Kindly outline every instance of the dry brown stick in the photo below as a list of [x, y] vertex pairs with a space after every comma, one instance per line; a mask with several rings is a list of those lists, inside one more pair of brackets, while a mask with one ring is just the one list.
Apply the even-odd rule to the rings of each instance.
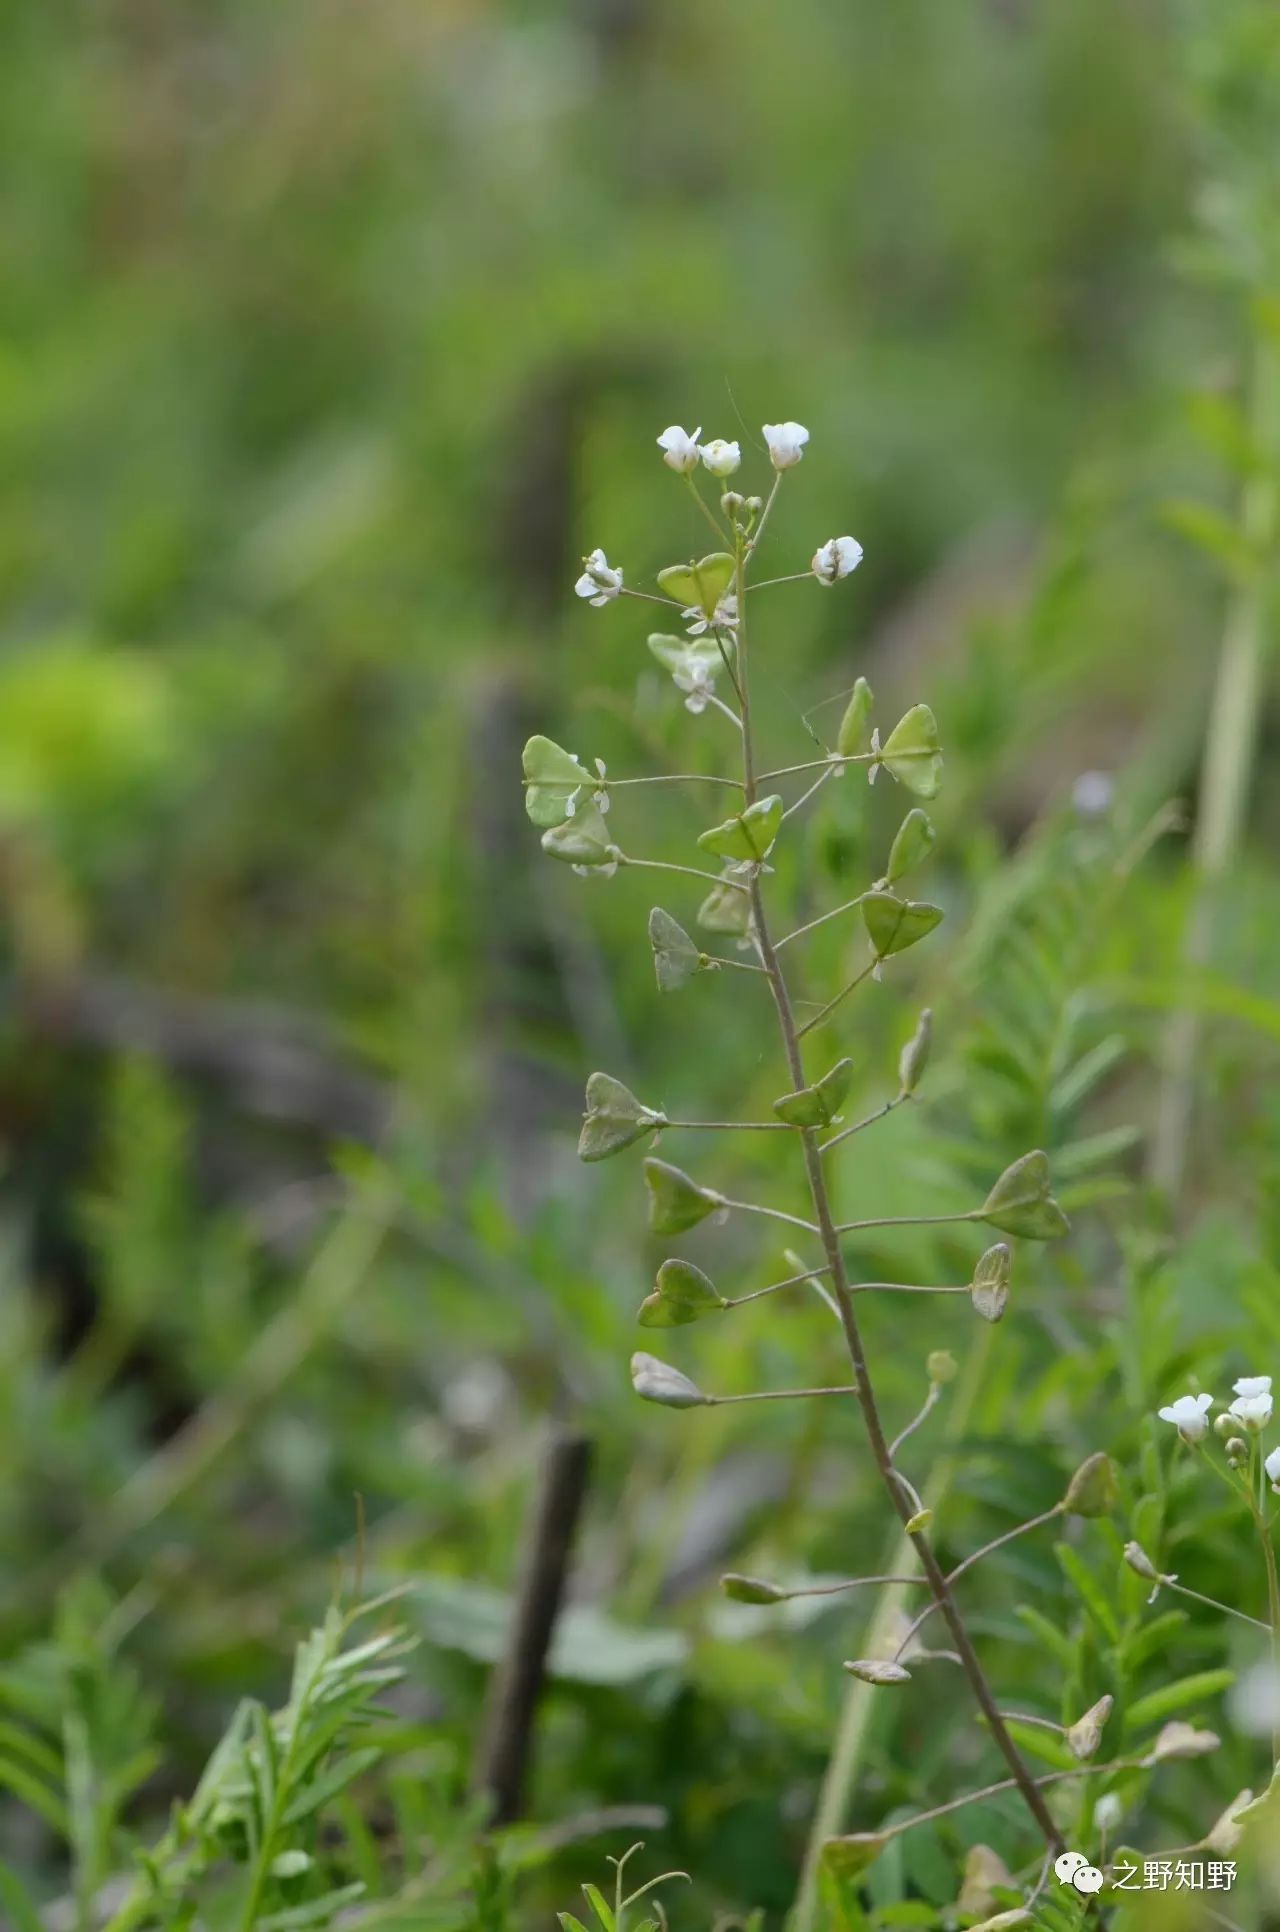
[[544, 1456], [538, 1497], [530, 1522], [506, 1653], [492, 1678], [473, 1769], [473, 1787], [491, 1796], [493, 1823], [508, 1824], [519, 1816], [535, 1713], [545, 1673], [546, 1660], [564, 1592], [576, 1530], [589, 1479], [593, 1450], [590, 1439], [578, 1433], [556, 1432]]

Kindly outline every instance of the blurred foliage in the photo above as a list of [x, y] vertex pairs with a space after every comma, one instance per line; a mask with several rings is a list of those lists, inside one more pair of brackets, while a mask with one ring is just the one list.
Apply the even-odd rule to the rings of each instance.
[[[1280, 718], [1266, 699], [1250, 842], [1218, 907], [1213, 970], [1179, 974], [1188, 882], [1166, 801], [1191, 796], [1232, 551], [1247, 359], [1276, 292], [1272, 8], [1081, 0], [674, 6], [659, 0], [361, 0], [66, 0], [0, 12], [0, 707], [0, 1136], [0, 1642], [0, 1869], [72, 1914], [162, 1832], [243, 1695], [273, 1703], [288, 1653], [355, 1560], [359, 1495], [371, 1575], [411, 1585], [404, 1614], [421, 1641], [395, 1694], [404, 1776], [343, 1798], [334, 1866], [381, 1898], [389, 1837], [436, 1862], [445, 1924], [544, 1924], [635, 1837], [696, 1876], [677, 1923], [790, 1906], [859, 1612], [725, 1605], [719, 1569], [841, 1573], [879, 1560], [883, 1517], [843, 1415], [715, 1411], [692, 1428], [632, 1401], [624, 1367], [654, 1263], [634, 1160], [583, 1171], [573, 1157], [581, 1072], [605, 1064], [673, 1112], [767, 1106], [780, 1084], [749, 999], [709, 978], [658, 1011], [639, 882], [588, 888], [539, 864], [514, 773], [531, 721], [614, 771], [690, 767], [700, 741], [628, 617], [572, 607], [579, 555], [600, 542], [638, 578], [699, 541], [651, 441], [671, 419], [753, 441], [758, 421], [793, 414], [814, 432], [769, 538], [783, 569], [838, 527], [867, 547], [855, 584], [790, 604], [755, 650], [766, 753], [803, 757], [801, 718], [867, 674], [887, 717], [928, 691], [947, 745], [931, 885], [948, 925], [845, 1023], [859, 1110], [883, 1100], [920, 1003], [934, 1007], [937, 1048], [921, 1101], [860, 1140], [841, 1177], [841, 1210], [969, 1199], [1028, 1144], [1049, 1148], [1079, 1232], [1064, 1255], [1018, 1257], [1011, 1314], [983, 1355], [958, 1311], [899, 1345], [877, 1309], [887, 1408], [912, 1412], [928, 1346], [951, 1346], [971, 1389], [940, 1532], [960, 1552], [1052, 1501], [1084, 1453], [1106, 1445], [1185, 1581], [1250, 1599], [1236, 1529], [1148, 1418], [1170, 1392], [1280, 1361], [1280, 1008], [1275, 981]], [[465, 1790], [546, 1416], [571, 1416], [597, 1439], [597, 1474], [538, 1737], [525, 1856], [485, 1850]], [[1106, 1526], [1087, 1524], [1062, 1561], [1043, 1538], [1013, 1545], [968, 1584], [974, 1629], [997, 1640], [1009, 1705], [1056, 1718], [1102, 1690], [1145, 1618]], [[938, 1674], [873, 1715], [848, 1824], [870, 1825], [989, 1759], [962, 1701]], [[1262, 1767], [1204, 1682], [1250, 1658], [1249, 1639], [1194, 1611], [1176, 1637], [1222, 1758], [1167, 1768], [1132, 1831], [1148, 1846], [1191, 1839]], [[902, 801], [846, 782], [794, 843], [783, 882], [803, 917], [881, 870]], [[814, 1379], [839, 1362], [816, 1309], [769, 1304], [698, 1338], [698, 1372], [723, 1387]], [[1164, 1013], [1187, 997], [1205, 1014], [1194, 1159], [1183, 1199], [1156, 1201], [1142, 1183]], [[956, 1855], [978, 1834], [1013, 1855], [1013, 1813], [981, 1811], [929, 1829], [874, 1877], [874, 1925], [952, 1898]], [[676, 857], [705, 817], [653, 796], [615, 803], [628, 836]], [[971, 1265], [973, 1243], [920, 1231], [894, 1244], [895, 1266]], [[743, 1290], [773, 1277], [780, 1256], [731, 1233]], [[1164, 1681], [1151, 1639], [1124, 1668], [1139, 1697]], [[48, 1803], [12, 1776], [36, 1757]], [[744, 1190], [762, 1150], [733, 1148]]]

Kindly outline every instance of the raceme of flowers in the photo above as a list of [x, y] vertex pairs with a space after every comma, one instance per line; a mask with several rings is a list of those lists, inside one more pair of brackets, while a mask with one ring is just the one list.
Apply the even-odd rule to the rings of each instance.
[[[1246, 1436], [1259, 1436], [1270, 1422], [1273, 1414], [1272, 1376], [1241, 1377], [1233, 1385], [1233, 1398], [1210, 1423], [1210, 1414], [1216, 1399], [1208, 1393], [1181, 1396], [1158, 1410], [1159, 1418], [1174, 1426], [1184, 1441], [1192, 1445], [1201, 1444], [1211, 1429], [1225, 1442], [1228, 1459], [1234, 1463], [1243, 1461], [1247, 1452]], [[1280, 1494], [1280, 1446], [1269, 1452], [1263, 1460], [1263, 1468], [1274, 1490]]]
[[[715, 673], [724, 667], [723, 647], [733, 647], [737, 638], [738, 606], [735, 590], [727, 582], [713, 599], [681, 605], [679, 615], [691, 647], [681, 651], [679, 638], [653, 638], [650, 646], [670, 671], [690, 713], [699, 714], [715, 699]], [[700, 467], [721, 481], [736, 472], [743, 460], [740, 442], [717, 437], [702, 441], [701, 426], [691, 431], [672, 423], [656, 439], [664, 463], [675, 473], [686, 477], [695, 489], [694, 474]], [[599, 546], [583, 559], [583, 569], [574, 586], [577, 596], [598, 608], [623, 595], [645, 595], [628, 590], [622, 568], [613, 566]], [[863, 561], [863, 546], [849, 534], [824, 540], [811, 555], [810, 572], [826, 588], [851, 575]], [[764, 424], [761, 431], [772, 467], [779, 474], [800, 464], [809, 440], [808, 428], [794, 421]], [[721, 508], [739, 528], [749, 529], [766, 513], [763, 497], [745, 497], [731, 491], [721, 497]], [[702, 649], [694, 648], [695, 640], [707, 640]]]

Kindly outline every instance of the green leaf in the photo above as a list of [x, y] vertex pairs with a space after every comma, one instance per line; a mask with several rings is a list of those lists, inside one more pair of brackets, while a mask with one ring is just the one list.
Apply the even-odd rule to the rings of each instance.
[[1052, 1194], [1048, 1158], [1042, 1150], [1034, 1150], [1011, 1164], [994, 1184], [981, 1210], [981, 1218], [1003, 1231], [1038, 1240], [1058, 1238], [1068, 1233], [1069, 1222]]
[[65, 1804], [57, 1792], [48, 1789], [41, 1779], [13, 1759], [0, 1755], [0, 1790], [7, 1790], [28, 1810], [36, 1814], [57, 1834], [65, 1838], [70, 1837], [70, 1820]]
[[1056, 1732], [1010, 1717], [1005, 1720], [1010, 1734], [1024, 1754], [1057, 1770], [1072, 1769], [1076, 1763], [1062, 1736]]
[[1076, 1661], [1075, 1648], [1071, 1640], [1062, 1633], [1053, 1622], [1036, 1609], [1026, 1605], [1020, 1605], [1015, 1608], [1014, 1614], [1027, 1630], [1031, 1632], [1046, 1654], [1055, 1658], [1064, 1673], [1069, 1673], [1074, 1669]]
[[1236, 1679], [1236, 1672], [1225, 1668], [1216, 1668], [1197, 1673], [1166, 1685], [1134, 1701], [1126, 1710], [1124, 1728], [1128, 1736], [1150, 1725], [1162, 1722], [1175, 1713], [1217, 1697], [1230, 1688]]
[[859, 677], [855, 682], [849, 701], [841, 720], [836, 743], [837, 754], [842, 757], [852, 757], [866, 751], [869, 741], [869, 725], [874, 702], [872, 690], [865, 677]]
[[623, 1083], [602, 1072], [593, 1072], [586, 1085], [586, 1110], [578, 1145], [579, 1157], [586, 1162], [600, 1160], [622, 1150], [666, 1123], [666, 1115], [645, 1107]]
[[1112, 1602], [1101, 1585], [1074, 1548], [1064, 1543], [1056, 1543], [1055, 1552], [1062, 1569], [1079, 1594], [1087, 1609], [1106, 1637], [1114, 1644], [1120, 1641], [1119, 1625]]
[[4, 1862], [0, 1860], [0, 1902], [10, 1915], [14, 1932], [44, 1932], [42, 1920], [33, 1899], [14, 1871]]
[[943, 764], [936, 721], [929, 706], [922, 703], [914, 706], [902, 717], [880, 750], [879, 761], [896, 780], [918, 797], [933, 798], [939, 789]]
[[676, 1234], [695, 1226], [723, 1204], [723, 1197], [711, 1190], [701, 1187], [681, 1170], [654, 1155], [644, 1160], [644, 1176], [649, 1198], [648, 1209], [649, 1228], [655, 1233]]
[[846, 1058], [840, 1061], [814, 1085], [797, 1090], [772, 1102], [772, 1111], [786, 1124], [798, 1127], [828, 1127], [837, 1117], [839, 1108], [848, 1091], [853, 1072], [853, 1060]]
[[561, 1911], [557, 1915], [560, 1924], [565, 1932], [587, 1932], [581, 1921], [572, 1913]]
[[1163, 510], [1163, 518], [1169, 526], [1220, 564], [1230, 578], [1246, 582], [1258, 569], [1260, 557], [1241, 530], [1228, 518], [1208, 504], [1187, 500], [1166, 503]]
[[365, 1885], [361, 1880], [333, 1889], [322, 1897], [287, 1909], [272, 1913], [255, 1921], [256, 1932], [308, 1932], [308, 1928], [329, 1926], [344, 1906], [354, 1903], [365, 1895]]
[[862, 914], [875, 954], [881, 959], [910, 947], [922, 939], [940, 923], [944, 915], [941, 909], [931, 904], [901, 900], [892, 893], [874, 890], [865, 894], [861, 901]]
[[776, 795], [754, 802], [741, 813], [702, 833], [697, 840], [700, 847], [722, 858], [743, 862], [760, 862], [767, 856], [777, 836], [784, 810], [782, 797]]
[[294, 1824], [310, 1816], [332, 1800], [380, 1760], [383, 1754], [379, 1747], [365, 1747], [350, 1751], [336, 1758], [311, 1782], [302, 1789], [284, 1812], [285, 1824]]
[[547, 737], [536, 734], [527, 741], [523, 753], [523, 772], [526, 780], [525, 799], [527, 814], [534, 823], [544, 827], [557, 825], [569, 816], [569, 801], [578, 789], [599, 782], [573, 756]]
[[638, 1318], [642, 1326], [663, 1328], [690, 1324], [712, 1310], [723, 1309], [727, 1304], [708, 1277], [692, 1263], [679, 1259], [668, 1259], [659, 1268], [654, 1291], [642, 1303]]
[[734, 580], [735, 559], [729, 552], [710, 553], [695, 563], [667, 567], [658, 573], [657, 581], [663, 592], [685, 607], [697, 605], [708, 618], [714, 616], [717, 605]]
[[574, 815], [544, 831], [541, 841], [542, 848], [548, 855], [568, 864], [591, 867], [611, 865], [616, 861], [617, 853], [610, 840], [609, 832], [603, 816], [592, 798], [580, 804]]
[[653, 954], [657, 983], [660, 991], [671, 992], [681, 988], [702, 969], [705, 956], [675, 919], [661, 908], [654, 907], [649, 914], [648, 934]]
[[598, 1889], [594, 1884], [584, 1883], [582, 1889], [598, 1920], [603, 1932], [616, 1932], [616, 1925], [613, 1912]]
[[891, 886], [920, 865], [931, 851], [936, 841], [936, 830], [931, 820], [921, 808], [911, 808], [904, 819], [891, 845], [884, 881]]
[[740, 936], [745, 935], [750, 929], [752, 913], [749, 893], [742, 888], [744, 883], [733, 883], [740, 869], [732, 866], [726, 869], [721, 882], [716, 884], [703, 900], [697, 915], [697, 924], [709, 931]]

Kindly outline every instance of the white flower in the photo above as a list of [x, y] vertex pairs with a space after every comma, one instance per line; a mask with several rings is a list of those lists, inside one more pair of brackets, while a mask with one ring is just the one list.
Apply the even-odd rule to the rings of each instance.
[[863, 557], [863, 546], [848, 535], [829, 540], [814, 553], [811, 563], [812, 572], [822, 584], [829, 586], [849, 575], [858, 567]]
[[1238, 1395], [1230, 1406], [1230, 1414], [1247, 1430], [1253, 1433], [1259, 1433], [1271, 1419], [1273, 1404], [1271, 1393]]
[[880, 769], [879, 756], [881, 745], [878, 727], [873, 727], [869, 743], [873, 757], [868, 766], [868, 783], [873, 785]]
[[805, 446], [809, 439], [809, 430], [793, 420], [779, 424], [764, 424], [762, 430], [773, 466], [779, 472], [799, 464]]
[[711, 667], [704, 660], [690, 660], [688, 668], [673, 672], [673, 681], [677, 688], [686, 693], [685, 708], [693, 715], [700, 715], [714, 696], [714, 675]]
[[700, 427], [688, 434], [681, 425], [671, 425], [656, 440], [664, 452], [663, 460], [671, 469], [681, 474], [691, 473], [698, 465], [700, 454], [698, 439], [701, 433]]
[[681, 616], [687, 627], [690, 637], [700, 637], [710, 630], [732, 632], [736, 630], [738, 619], [738, 607], [736, 593], [727, 590], [718, 601], [713, 615], [708, 619], [701, 606], [693, 605], [683, 608]]
[[1119, 1824], [1124, 1816], [1124, 1802], [1116, 1791], [1104, 1794], [1096, 1803], [1093, 1815], [1095, 1827], [1105, 1837], [1109, 1837]]
[[738, 469], [741, 461], [740, 447], [736, 441], [730, 442], [720, 438], [716, 438], [700, 447], [701, 460], [706, 468], [715, 476], [722, 477], [731, 474]]
[[1197, 1396], [1186, 1395], [1178, 1398], [1174, 1403], [1159, 1410], [1159, 1417], [1175, 1425], [1184, 1441], [1191, 1443], [1201, 1441], [1208, 1432], [1207, 1413], [1214, 1399], [1208, 1393]]
[[610, 566], [603, 550], [597, 547], [584, 561], [584, 570], [574, 586], [576, 595], [588, 600], [595, 606], [603, 606], [619, 594], [623, 583], [623, 570]]
[[1267, 1476], [1276, 1490], [1280, 1494], [1280, 1448], [1276, 1448], [1265, 1458], [1264, 1467]]
[[1108, 811], [1114, 798], [1115, 784], [1112, 775], [1106, 771], [1091, 769], [1080, 774], [1072, 787], [1072, 804], [1077, 813], [1082, 817], [1089, 819], [1101, 817]]
[[1234, 1393], [1238, 1396], [1248, 1398], [1257, 1397], [1270, 1394], [1272, 1387], [1272, 1376], [1259, 1376], [1241, 1378], [1233, 1384]]

